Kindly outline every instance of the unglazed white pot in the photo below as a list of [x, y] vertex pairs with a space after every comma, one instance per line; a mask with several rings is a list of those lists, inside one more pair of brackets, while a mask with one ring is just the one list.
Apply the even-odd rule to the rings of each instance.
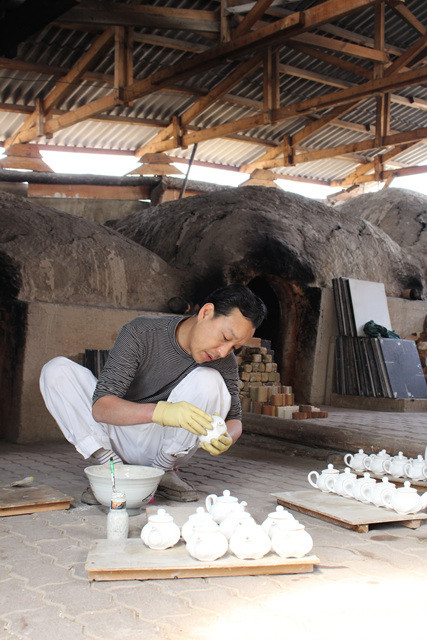
[[181, 532], [182, 537], [186, 543], [189, 539], [197, 526], [207, 523], [214, 525], [213, 529], [219, 528], [215, 522], [210, 514], [206, 512], [203, 507], [198, 507], [195, 513], [191, 514], [187, 520], [182, 527]]
[[384, 468], [387, 473], [394, 477], [401, 477], [405, 475], [404, 468], [407, 462], [408, 462], [408, 458], [400, 451], [397, 456], [395, 456], [384, 462]]
[[[335, 479], [339, 474], [339, 470], [334, 468], [333, 464], [328, 464], [328, 466], [326, 469], [322, 470], [320, 474], [316, 471], [312, 471], [308, 474], [307, 478], [309, 483], [315, 488], [317, 488], [324, 492], [333, 492], [333, 490]], [[312, 481], [312, 475], [316, 479]]]
[[220, 523], [219, 527], [221, 531], [226, 537], [229, 541], [233, 534], [239, 526], [244, 526], [248, 523], [256, 524], [255, 521], [248, 511], [235, 511], [228, 514]]
[[227, 432], [227, 427], [224, 420], [220, 416], [215, 414], [211, 423], [213, 429], [207, 430], [207, 435], [199, 435], [199, 442], [205, 442], [210, 443], [211, 439], [216, 439]]
[[224, 490], [222, 496], [218, 496], [215, 494], [211, 494], [207, 496], [205, 504], [206, 504], [206, 509], [217, 523], [220, 524], [223, 519], [231, 512], [238, 511], [243, 511], [248, 504], [244, 501], [240, 503], [238, 502], [238, 498], [231, 495], [229, 490]]
[[262, 523], [261, 525], [270, 537], [272, 534], [275, 527], [282, 521], [287, 520], [295, 521], [294, 516], [281, 505], [278, 505], [275, 511], [269, 513], [266, 519]]
[[224, 534], [219, 529], [215, 522], [210, 523], [206, 522], [196, 526], [188, 540], [186, 546], [187, 550], [191, 556], [201, 561], [213, 561], [223, 556], [228, 551], [228, 541]]
[[391, 501], [391, 508], [400, 514], [413, 514], [427, 507], [427, 492], [420, 496], [415, 488], [411, 487], [409, 481], [405, 481], [403, 487], [397, 488]]
[[180, 528], [175, 524], [171, 515], [167, 513], [165, 509], [158, 509], [157, 514], [154, 514], [148, 517], [148, 522], [143, 528], [141, 532], [141, 538], [145, 545], [152, 549], [162, 550], [174, 546], [178, 541], [180, 537]]
[[263, 528], [253, 522], [248, 522], [236, 528], [230, 539], [229, 544], [230, 549], [239, 559], [259, 559], [266, 555], [271, 550], [271, 541], [269, 536]]
[[301, 558], [311, 551], [313, 544], [312, 538], [303, 525], [296, 520], [294, 522], [288, 521], [284, 521], [274, 528], [271, 540], [273, 550], [281, 557], [286, 558]]
[[365, 459], [369, 458], [369, 455], [365, 453], [363, 449], [359, 449], [358, 453], [354, 454], [348, 453], [344, 456], [344, 461], [347, 466], [351, 467], [354, 471], [361, 472], [366, 469], [364, 465]]

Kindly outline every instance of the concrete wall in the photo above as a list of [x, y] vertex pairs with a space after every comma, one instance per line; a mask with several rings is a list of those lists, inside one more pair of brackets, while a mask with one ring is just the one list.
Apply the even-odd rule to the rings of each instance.
[[[83, 363], [84, 349], [109, 349], [113, 344], [122, 325], [138, 315], [144, 314], [144, 310], [127, 310], [105, 309], [90, 307], [61, 305], [45, 303], [28, 303], [26, 337], [23, 360], [22, 379], [15, 388], [20, 390], [20, 397], [15, 397], [14, 401], [19, 403], [20, 409], [16, 424], [9, 424], [6, 439], [22, 443], [53, 440], [61, 440], [63, 436], [55, 422], [46, 409], [39, 388], [39, 377], [42, 366], [53, 357], [62, 355]], [[151, 315], [163, 315], [151, 312], [147, 312]]]
[[[332, 289], [322, 289], [320, 314], [314, 358], [314, 363], [309, 395], [311, 404], [329, 404], [333, 387], [334, 363], [334, 339], [338, 334], [338, 330]], [[420, 332], [423, 327], [424, 320], [427, 314], [427, 301], [413, 301], [400, 298], [389, 298], [387, 300], [392, 328], [403, 338], [414, 332]]]
[[142, 209], [149, 206], [150, 203], [137, 200], [125, 200], [78, 198], [42, 197], [29, 197], [28, 200], [37, 204], [48, 207], [79, 217], [85, 218], [102, 224], [111, 219], [121, 219]]

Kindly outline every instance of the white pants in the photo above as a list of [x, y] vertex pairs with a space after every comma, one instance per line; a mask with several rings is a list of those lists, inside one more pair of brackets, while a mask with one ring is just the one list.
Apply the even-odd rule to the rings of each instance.
[[[198, 449], [198, 437], [185, 429], [163, 426], [153, 423], [124, 426], [118, 426], [94, 421], [92, 414], [92, 398], [97, 380], [90, 370], [64, 357], [56, 357], [47, 363], [42, 370], [40, 380], [40, 389], [47, 408], [56, 421], [64, 435], [82, 456], [87, 458], [100, 448], [111, 449], [126, 463], [157, 467], [166, 470], [183, 463], [187, 459]], [[193, 404], [211, 415], [216, 411], [224, 420], [230, 408], [231, 400], [230, 394], [220, 373], [213, 369], [198, 366], [184, 378], [170, 393], [168, 401], [175, 402], [184, 400]]]

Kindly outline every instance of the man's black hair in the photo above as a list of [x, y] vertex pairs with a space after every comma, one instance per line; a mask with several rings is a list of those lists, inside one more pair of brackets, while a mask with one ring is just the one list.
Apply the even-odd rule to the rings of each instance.
[[247, 286], [239, 284], [231, 284], [231, 285], [221, 288], [215, 290], [205, 299], [203, 304], [212, 303], [215, 308], [215, 317], [221, 315], [227, 316], [231, 314], [234, 308], [238, 308], [244, 317], [250, 320], [255, 328], [258, 328], [263, 321], [267, 313], [267, 309], [262, 300], [251, 291]]

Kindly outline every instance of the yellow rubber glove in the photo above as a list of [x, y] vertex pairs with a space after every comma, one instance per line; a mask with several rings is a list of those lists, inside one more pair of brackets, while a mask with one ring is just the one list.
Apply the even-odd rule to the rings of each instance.
[[201, 409], [185, 401], [175, 402], [175, 403], [163, 401], [159, 401], [157, 404], [153, 414], [153, 422], [165, 426], [177, 427], [185, 429], [197, 435], [206, 435], [208, 429], [212, 429], [211, 421], [212, 417]]
[[231, 437], [227, 432], [216, 439], [212, 439], [209, 443], [200, 443], [201, 448], [202, 448], [212, 455], [219, 455], [229, 449], [233, 442]]

